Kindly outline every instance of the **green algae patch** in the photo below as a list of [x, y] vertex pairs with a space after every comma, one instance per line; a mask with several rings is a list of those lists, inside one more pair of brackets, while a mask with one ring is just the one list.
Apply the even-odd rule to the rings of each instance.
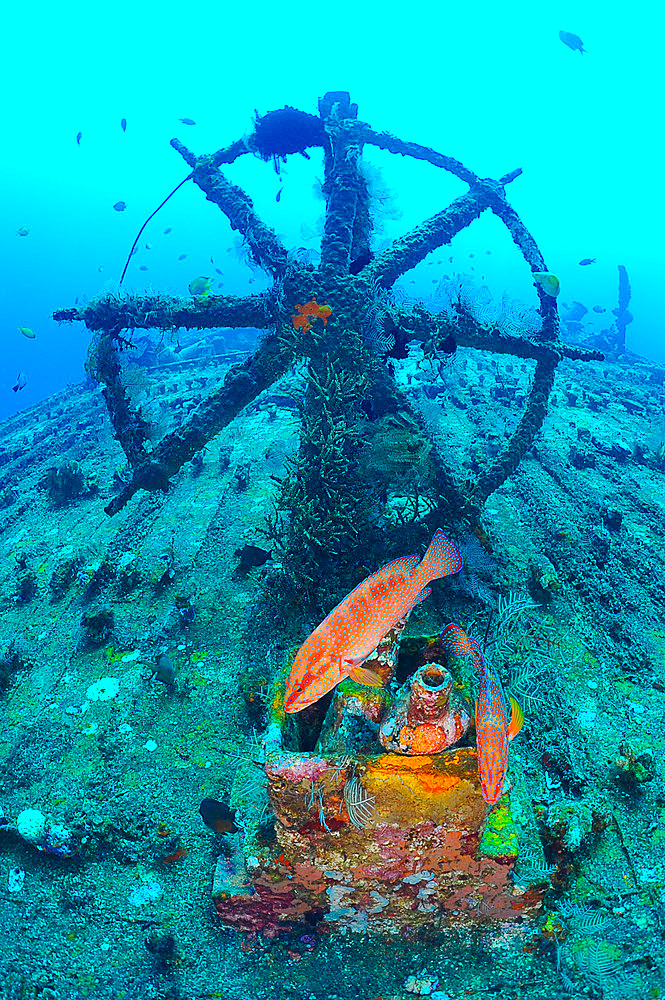
[[121, 662], [127, 651], [117, 651], [112, 645], [103, 650], [103, 657], [110, 663], [117, 663]]
[[199, 663], [204, 662], [208, 659], [211, 654], [208, 651], [200, 650], [198, 651], [193, 651], [189, 656], [190, 663]]
[[518, 853], [518, 836], [511, 812], [508, 795], [504, 795], [497, 805], [488, 813], [479, 844], [479, 854], [491, 857], [516, 857]]
[[102, 770], [103, 762], [96, 743], [91, 741], [86, 743], [82, 740], [78, 740], [71, 750], [63, 755], [60, 766], [61, 773], [70, 779], [77, 781], [90, 778], [94, 774]]

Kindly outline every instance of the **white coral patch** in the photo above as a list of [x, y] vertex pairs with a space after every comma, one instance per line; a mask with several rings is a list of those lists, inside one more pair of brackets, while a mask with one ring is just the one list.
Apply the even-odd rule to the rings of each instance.
[[46, 823], [46, 817], [38, 810], [28, 808], [19, 813], [17, 820], [17, 830], [20, 836], [25, 840], [34, 843], [39, 841], [44, 836]]
[[110, 677], [104, 677], [95, 682], [87, 689], [86, 696], [89, 701], [105, 701], [114, 699], [119, 694], [119, 679]]

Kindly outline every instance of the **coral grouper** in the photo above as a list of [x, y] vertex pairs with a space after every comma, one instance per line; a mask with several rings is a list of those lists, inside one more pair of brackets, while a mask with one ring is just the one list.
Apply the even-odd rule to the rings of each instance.
[[508, 762], [509, 742], [520, 730], [524, 721], [522, 710], [515, 700], [511, 698], [512, 714], [509, 721], [506, 702], [499, 683], [490, 670], [477, 643], [464, 632], [458, 624], [450, 623], [441, 634], [441, 642], [448, 651], [457, 656], [470, 655], [480, 681], [480, 689], [476, 709], [476, 719], [478, 766], [483, 798], [491, 805], [498, 801], [503, 793]]
[[361, 666], [395, 624], [407, 615], [415, 605], [428, 596], [431, 591], [427, 584], [432, 580], [455, 573], [462, 567], [462, 557], [453, 543], [438, 528], [421, 562], [418, 556], [406, 556], [389, 563], [356, 587], [326, 618], [314, 631], [297, 653], [286, 686], [284, 707], [287, 712], [297, 712], [314, 703], [344, 679], [350, 677], [360, 683], [378, 686], [381, 682], [377, 675]]

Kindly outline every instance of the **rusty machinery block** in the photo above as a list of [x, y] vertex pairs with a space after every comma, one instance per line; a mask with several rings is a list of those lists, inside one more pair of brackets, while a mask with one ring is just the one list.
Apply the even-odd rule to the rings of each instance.
[[[394, 699], [387, 688], [397, 666], [402, 622], [388, 636], [366, 664], [385, 679], [385, 688], [364, 688], [348, 679], [335, 690], [312, 751], [290, 750], [282, 703], [283, 681], [278, 685], [266, 738], [265, 772], [274, 818], [274, 840], [249, 834], [233, 858], [220, 858], [213, 888], [215, 907], [225, 923], [272, 938], [316, 923], [319, 932], [367, 932], [385, 936], [433, 937], [448, 925], [473, 925], [523, 921], [540, 911], [545, 885], [522, 889], [509, 877], [521, 850], [543, 856], [532, 815], [513, 765], [510, 772], [510, 788], [491, 809], [481, 796], [475, 746], [455, 744], [437, 752], [422, 752], [457, 734], [460, 741], [469, 722], [468, 702], [449, 666], [422, 662]], [[387, 752], [379, 741], [379, 727], [394, 735], [407, 726], [406, 753]], [[310, 740], [317, 724], [310, 718], [297, 719]]]

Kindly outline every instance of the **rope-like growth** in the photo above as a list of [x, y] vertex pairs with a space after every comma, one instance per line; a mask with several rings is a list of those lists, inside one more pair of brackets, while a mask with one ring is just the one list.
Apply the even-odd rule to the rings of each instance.
[[122, 284], [132, 256], [143, 232], [151, 220], [169, 200], [187, 181], [191, 179], [193, 175], [191, 173], [181, 181], [167, 196], [154, 211], [150, 214], [141, 227], [133, 243], [128, 256], [120, 278], [119, 284]]

